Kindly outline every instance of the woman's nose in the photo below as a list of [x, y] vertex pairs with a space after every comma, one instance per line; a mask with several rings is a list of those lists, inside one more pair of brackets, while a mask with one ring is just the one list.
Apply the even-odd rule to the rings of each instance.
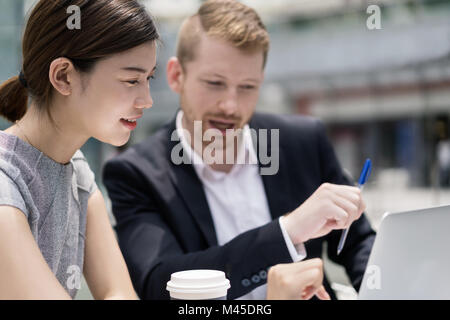
[[144, 96], [137, 99], [135, 105], [136, 108], [141, 109], [146, 109], [151, 108], [153, 104], [153, 100], [149, 89]]

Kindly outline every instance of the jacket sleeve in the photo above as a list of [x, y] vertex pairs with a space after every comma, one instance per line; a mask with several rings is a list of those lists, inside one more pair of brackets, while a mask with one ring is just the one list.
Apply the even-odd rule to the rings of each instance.
[[[328, 244], [328, 257], [333, 261], [345, 267], [347, 273], [355, 290], [359, 290], [369, 257], [375, 238], [375, 232], [372, 228], [364, 212], [361, 217], [352, 224], [349, 230], [344, 247], [340, 255], [337, 255], [337, 248], [343, 230], [335, 230], [326, 236]], [[349, 176], [345, 174], [340, 166], [333, 149], [327, 137], [323, 124], [319, 122], [319, 151], [321, 162], [322, 181], [337, 184], [355, 185]]]
[[173, 272], [192, 269], [214, 269], [224, 271], [231, 283], [231, 287], [228, 292], [228, 299], [235, 299], [247, 293], [266, 282], [268, 268], [275, 264], [288, 262], [292, 261], [283, 238], [278, 219], [261, 227], [243, 233], [224, 245], [211, 247], [205, 250], [194, 252], [185, 252], [172, 229], [172, 222], [164, 212], [165, 203], [158, 203], [154, 190], [142, 173], [129, 161], [113, 159], [106, 164], [103, 174], [103, 180], [112, 203], [112, 209], [117, 222], [116, 229], [119, 244], [130, 273], [135, 290], [141, 299], [168, 299], [169, 295], [166, 289], [166, 284]]

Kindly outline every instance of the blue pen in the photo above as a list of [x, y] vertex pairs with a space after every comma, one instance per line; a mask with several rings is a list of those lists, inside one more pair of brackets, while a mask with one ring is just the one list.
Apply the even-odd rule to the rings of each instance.
[[[371, 172], [371, 167], [372, 167], [370, 159], [366, 159], [366, 161], [362, 170], [358, 183], [358, 187], [361, 191], [368, 178]], [[343, 230], [339, 243], [337, 251], [338, 256], [339, 255], [343, 248], [349, 229], [349, 228]]]

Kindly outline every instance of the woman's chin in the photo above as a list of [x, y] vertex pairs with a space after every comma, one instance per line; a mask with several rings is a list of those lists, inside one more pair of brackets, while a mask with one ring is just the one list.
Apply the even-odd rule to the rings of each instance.
[[101, 139], [97, 139], [100, 141], [104, 143], [109, 144], [116, 147], [120, 147], [125, 145], [130, 139], [130, 133], [123, 135], [121, 137], [115, 136], [117, 137], [104, 137]]

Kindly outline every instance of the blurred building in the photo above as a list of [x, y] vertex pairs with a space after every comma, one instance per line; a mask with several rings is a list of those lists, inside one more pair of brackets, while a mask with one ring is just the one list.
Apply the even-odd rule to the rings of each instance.
[[[366, 157], [370, 157], [374, 162], [373, 174], [364, 192], [367, 200], [369, 217], [376, 227], [382, 214], [387, 210], [392, 211], [450, 202], [450, 192], [439, 188], [449, 187], [450, 159], [449, 125], [450, 121], [450, 0], [242, 0], [258, 11], [267, 25], [271, 38], [271, 48], [266, 69], [266, 76], [257, 109], [266, 112], [290, 114], [306, 114], [320, 118], [325, 123], [341, 164], [356, 178]], [[174, 55], [177, 32], [183, 19], [197, 10], [202, 0], [143, 0], [156, 20], [164, 43], [158, 48], [158, 70], [150, 88], [155, 103], [152, 109], [147, 111], [127, 146], [120, 150], [91, 139], [83, 148], [101, 189], [101, 169], [104, 162], [130, 145], [141, 141], [174, 116], [178, 106], [178, 97], [168, 89], [165, 74], [165, 66], [169, 57]], [[0, 81], [19, 73], [21, 62], [21, 39], [24, 17], [36, 0], [0, 0]], [[377, 5], [380, 10], [380, 29], [371, 30], [367, 24], [373, 13], [367, 11], [369, 5]], [[0, 119], [0, 131], [10, 125]], [[338, 282], [347, 282], [338, 275]]]
[[[417, 186], [449, 185], [438, 176], [441, 170], [437, 154], [439, 141], [448, 139], [450, 105], [450, 1], [436, 0], [425, 1], [415, 0], [368, 1], [358, 0], [286, 0], [268, 1], [249, 0], [243, 1], [256, 9], [264, 19], [271, 35], [271, 49], [266, 71], [266, 78], [257, 110], [278, 113], [297, 113], [313, 115], [323, 120], [326, 124], [342, 165], [355, 176], [366, 157], [371, 157], [375, 166], [374, 174], [385, 168], [400, 168], [407, 171], [409, 185]], [[195, 12], [202, 1], [196, 0], [144, 0], [156, 20], [163, 38], [163, 44], [159, 49], [157, 78], [151, 88], [155, 104], [146, 114], [143, 122], [134, 134], [130, 144], [141, 141], [173, 116], [178, 106], [178, 97], [168, 89], [164, 72], [166, 60], [175, 52], [176, 35], [182, 19]], [[36, 0], [0, 0], [0, 39], [1, 45], [0, 78], [4, 80], [20, 71], [20, 41], [25, 13], [31, 8]], [[117, 150], [90, 140], [84, 148], [95, 172], [100, 173], [102, 163]], [[380, 7], [381, 29], [369, 30], [366, 23], [370, 16], [366, 9], [371, 3]], [[6, 122], [0, 122], [0, 126], [5, 127]]]

